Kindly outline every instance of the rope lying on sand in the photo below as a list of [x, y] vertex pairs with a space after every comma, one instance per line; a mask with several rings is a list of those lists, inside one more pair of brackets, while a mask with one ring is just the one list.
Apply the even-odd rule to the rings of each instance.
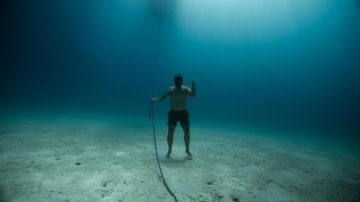
[[169, 193], [171, 194], [175, 201], [176, 202], [178, 202], [177, 198], [173, 192], [171, 190], [167, 184], [162, 172], [162, 170], [159, 159], [158, 154], [156, 139], [155, 126], [154, 117], [154, 113], [153, 104], [154, 103], [150, 102], [149, 113], [149, 121], [151, 121], [152, 119], [153, 134], [155, 148], [157, 161], [159, 169], [164, 185]]

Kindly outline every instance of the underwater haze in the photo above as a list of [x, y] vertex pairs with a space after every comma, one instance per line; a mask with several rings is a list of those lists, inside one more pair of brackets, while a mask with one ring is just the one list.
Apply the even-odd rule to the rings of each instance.
[[[360, 202], [360, 105], [360, 0], [2, 0], [0, 6], [0, 202], [7, 202], [115, 202], [171, 202], [228, 202]], [[163, 102], [154, 102], [174, 83], [174, 75], [182, 73], [185, 85], [191, 87], [193, 80], [196, 84], [196, 96], [188, 99], [187, 107], [190, 114], [190, 131], [187, 126], [188, 113], [178, 112], [169, 113], [171, 127], [177, 113], [185, 125], [183, 131], [179, 123], [174, 131], [166, 124], [170, 106], [169, 99]]]
[[[191, 0], [138, 0], [50, 1], [46, 0], [26, 1], [13, 0], [1, 2], [1, 70], [0, 75], [1, 107], [4, 114], [27, 111], [58, 111], [112, 114], [143, 117], [146, 121], [150, 96], [161, 96], [168, 86], [173, 84], [173, 75], [182, 72], [186, 81], [197, 80], [197, 97], [189, 102], [193, 121], [215, 124], [228, 123], [243, 127], [277, 130], [308, 131], [358, 139], [359, 123], [360, 9], [359, 1], [351, 0]], [[157, 117], [165, 117], [168, 105], [157, 105]]]

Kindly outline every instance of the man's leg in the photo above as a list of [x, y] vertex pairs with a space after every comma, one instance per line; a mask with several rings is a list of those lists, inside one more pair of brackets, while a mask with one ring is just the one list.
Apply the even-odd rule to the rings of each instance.
[[175, 126], [169, 125], [168, 128], [168, 134], [167, 138], [168, 146], [168, 151], [166, 157], [169, 158], [170, 158], [171, 153], [172, 151], [173, 137], [175, 129]]
[[183, 125], [184, 136], [184, 140], [186, 148], [185, 152], [190, 156], [191, 156], [190, 149], [189, 151], [190, 139], [190, 126], [188, 125], [184, 126]]

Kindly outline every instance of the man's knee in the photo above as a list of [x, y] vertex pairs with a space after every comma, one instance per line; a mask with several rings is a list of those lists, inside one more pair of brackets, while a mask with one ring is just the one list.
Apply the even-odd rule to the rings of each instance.
[[170, 125], [169, 124], [168, 129], [169, 134], [173, 134], [175, 130], [175, 126], [174, 125]]
[[189, 135], [190, 130], [190, 126], [188, 125], [183, 125], [182, 127], [185, 134], [185, 135]]

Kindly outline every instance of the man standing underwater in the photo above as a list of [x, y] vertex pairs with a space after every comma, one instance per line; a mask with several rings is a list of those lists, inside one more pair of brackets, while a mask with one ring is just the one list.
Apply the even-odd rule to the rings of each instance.
[[195, 85], [195, 81], [193, 79], [191, 90], [188, 86], [183, 86], [183, 78], [182, 74], [175, 74], [174, 80], [175, 86], [170, 86], [165, 93], [165, 94], [157, 98], [151, 98], [151, 102], [157, 102], [165, 100], [168, 96], [170, 99], [170, 110], [168, 114], [168, 134], [167, 138], [168, 146], [168, 150], [166, 158], [170, 158], [171, 156], [174, 132], [178, 121], [180, 121], [181, 126], [184, 132], [184, 140], [186, 148], [185, 152], [188, 156], [188, 158], [192, 158], [192, 154], [191, 154], [189, 149], [190, 139], [190, 118], [189, 120], [190, 115], [187, 109], [187, 100], [188, 96], [195, 97], [196, 91]]

